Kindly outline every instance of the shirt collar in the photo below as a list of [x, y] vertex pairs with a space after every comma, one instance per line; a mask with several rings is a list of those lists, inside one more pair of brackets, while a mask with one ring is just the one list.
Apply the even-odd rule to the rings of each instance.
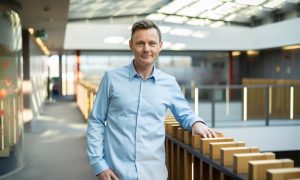
[[130, 63], [129, 68], [129, 79], [131, 80], [136, 76], [139, 74], [136, 72], [133, 62], [134, 64], [134, 60]]
[[[134, 60], [130, 63], [129, 68], [129, 79], [131, 80], [135, 77], [139, 76], [139, 75], [136, 71], [134, 65]], [[154, 64], [152, 75], [147, 79], [151, 79], [151, 78], [155, 81], [156, 81], [158, 74], [157, 69]]]

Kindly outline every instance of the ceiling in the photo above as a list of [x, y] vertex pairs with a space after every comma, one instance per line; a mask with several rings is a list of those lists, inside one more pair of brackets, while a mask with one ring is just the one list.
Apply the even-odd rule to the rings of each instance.
[[[214, 26], [244, 26], [251, 27], [283, 20], [289, 18], [294, 18], [299, 17], [300, 4], [300, 0], [176, 0], [172, 1], [168, 0], [54, 0], [14, 0], [20, 4], [19, 11], [23, 27], [26, 28], [32, 27], [36, 30], [45, 30], [49, 36], [43, 40], [52, 54], [62, 53], [64, 49], [64, 42], [67, 22], [75, 22], [92, 21], [111, 24], [118, 23], [122, 23], [142, 18], [148, 18], [163, 23], [169, 23], [181, 25]], [[12, 2], [12, 0], [0, 0], [3, 2]]]
[[136, 0], [129, 0], [125, 1], [119, 0], [88, 0], [84, 1], [80, 0], [70, 0], [69, 21], [94, 20], [108, 19], [112, 17], [117, 18], [117, 17], [140, 16], [144, 16], [149, 19], [160, 21], [175, 23], [198, 25], [205, 25], [203, 26], [222, 24], [253, 26], [253, 21], [258, 21], [267, 17], [280, 18], [279, 16], [299, 8], [299, 4], [300, 0], [175, 0], [171, 1], [167, 0], [144, 0], [140, 1]]
[[69, 0], [54, 0], [56, 1], [50, 0], [0, 0], [0, 3], [4, 3], [10, 6], [18, 11], [20, 15], [23, 28], [33, 28], [36, 30], [45, 30], [47, 33], [47, 37], [43, 40], [46, 45], [52, 54], [56, 54], [62, 52], [64, 48], [63, 47], [64, 44], [65, 30], [68, 19]]

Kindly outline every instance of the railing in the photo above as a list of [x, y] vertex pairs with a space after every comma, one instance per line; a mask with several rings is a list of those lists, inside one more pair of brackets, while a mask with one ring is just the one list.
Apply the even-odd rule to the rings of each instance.
[[[294, 121], [300, 119], [300, 85], [235, 85], [227, 86], [204, 86], [192, 89], [188, 88], [184, 88], [184, 90], [186, 97], [194, 109], [196, 114], [204, 118], [207, 124], [212, 127], [233, 126], [249, 126], [253, 125], [258, 126], [269, 126], [275, 124], [288, 125], [292, 123], [300, 124], [300, 121]], [[80, 81], [77, 85], [77, 103], [85, 119], [87, 119], [92, 108], [98, 86], [92, 83], [85, 81]]]
[[[165, 121], [166, 135], [166, 163], [169, 175], [169, 180], [212, 180], [243, 179], [257, 180], [262, 179], [275, 180], [279, 179], [300, 178], [300, 168], [294, 168], [294, 162], [290, 159], [275, 159], [275, 154], [271, 152], [259, 152], [259, 147], [246, 147], [246, 142], [235, 142], [233, 138], [224, 137], [220, 132], [217, 138], [202, 138], [198, 135], [194, 135], [189, 131], [185, 131], [172, 116], [168, 116]], [[83, 81], [78, 82], [77, 104], [85, 119], [87, 120], [95, 98], [97, 86]], [[231, 89], [237, 88], [238, 89], [244, 90], [243, 86], [230, 86]], [[222, 88], [212, 87], [219, 90]], [[218, 102], [214, 100], [211, 104]], [[225, 89], [229, 87], [224, 86]], [[208, 89], [211, 87], [205, 87]]]
[[[212, 127], [220, 127], [225, 123], [230, 124], [230, 126], [244, 126], [245, 122], [249, 125], [252, 124], [262, 126], [262, 125], [269, 126], [271, 120], [300, 120], [300, 85], [233, 85], [229, 86], [223, 85], [217, 86], [205, 86], [192, 88], [185, 88], [184, 91], [187, 99], [194, 108], [196, 113], [201, 117], [204, 117], [206, 121]], [[241, 122], [239, 123], [229, 123], [232, 122]], [[285, 121], [287, 125], [289, 121]]]
[[77, 85], [77, 104], [86, 122], [92, 109], [95, 97], [96, 97], [96, 93], [97, 89], [96, 85], [93, 84], [86, 81], [79, 81]]
[[185, 131], [171, 115], [165, 119], [166, 137], [166, 163], [168, 170], [168, 180], [230, 180], [235, 179], [266, 180], [264, 179], [273, 180], [296, 178], [300, 178], [300, 168], [294, 168], [294, 161], [290, 159], [275, 159], [275, 154], [271, 152], [259, 152], [259, 147], [246, 147], [246, 143], [241, 141], [237, 142], [232, 138], [227, 138], [223, 137], [223, 134], [219, 133], [217, 138], [203, 138], [199, 135], [194, 135], [189, 131]]

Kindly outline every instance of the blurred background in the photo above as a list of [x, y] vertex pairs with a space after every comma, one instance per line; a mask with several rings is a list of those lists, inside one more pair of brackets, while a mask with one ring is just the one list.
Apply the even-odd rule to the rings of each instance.
[[197, 115], [203, 118], [209, 126], [222, 132], [227, 136], [245, 140], [251, 145], [257, 145], [264, 151], [274, 151], [278, 157], [288, 157], [294, 159], [296, 165], [300, 165], [300, 141], [296, 139], [300, 134], [300, 70], [300, 0], [295, 0], [120, 0], [0, 0], [0, 179], [94, 179], [85, 154], [85, 140], [86, 122], [92, 107], [96, 92], [102, 77], [107, 70], [127, 65], [132, 61], [133, 56], [128, 46], [131, 25], [138, 20], [147, 19], [155, 21], [162, 31], [163, 49], [156, 63], [156, 67], [169, 74], [175, 76], [186, 98]]

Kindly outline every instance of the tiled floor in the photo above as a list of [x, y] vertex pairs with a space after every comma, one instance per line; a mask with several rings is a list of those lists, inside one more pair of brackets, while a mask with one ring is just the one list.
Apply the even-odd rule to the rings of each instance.
[[92, 171], [87, 159], [85, 148], [85, 142], [86, 124], [84, 123], [83, 118], [74, 102], [66, 101], [58, 101], [46, 104], [38, 118], [32, 122], [31, 130], [26, 130], [24, 136], [24, 157], [25, 167], [18, 172], [8, 177], [4, 178], [6, 180], [68, 180], [92, 180], [97, 178], [92, 173]]

